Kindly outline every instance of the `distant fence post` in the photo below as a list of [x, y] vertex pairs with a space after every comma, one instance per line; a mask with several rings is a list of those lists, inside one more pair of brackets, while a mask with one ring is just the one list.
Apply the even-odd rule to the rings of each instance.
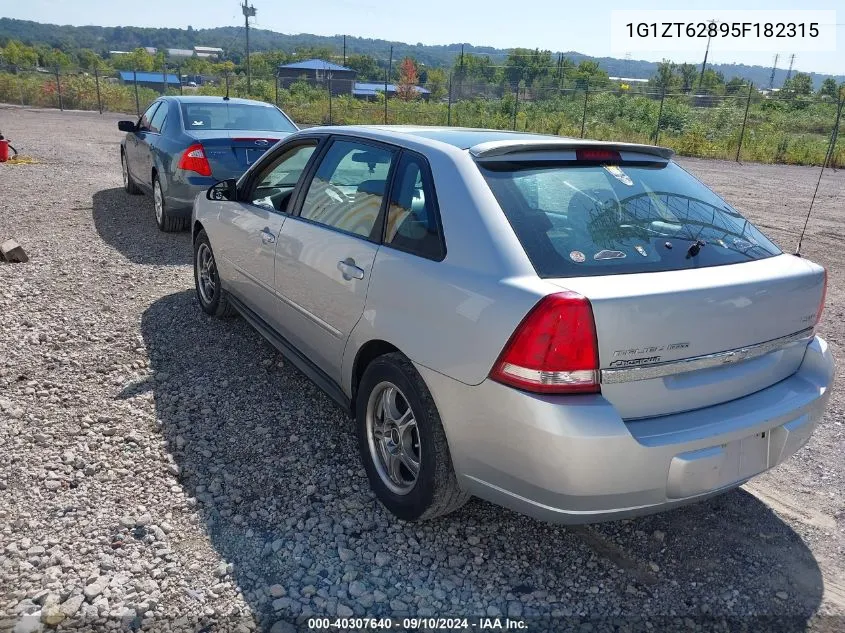
[[178, 78], [179, 82], [180, 96], [184, 94], [183, 91], [183, 82], [182, 78], [183, 76], [182, 69], [182, 65], [181, 63], [177, 66]]
[[656, 145], [659, 141], [660, 126], [662, 118], [662, 114], [664, 103], [666, 91], [666, 87], [663, 86], [656, 125], [654, 136], [654, 142]]
[[162, 67], [162, 71], [163, 85], [162, 96], [167, 94], [168, 83], [167, 72], [166, 62], [164, 62]]
[[749, 88], [743, 120], [735, 159], [738, 163], [740, 160], [740, 155], [743, 142], [744, 138], [744, 133], [746, 126], [753, 88], [753, 82], [749, 83]]
[[275, 104], [278, 108], [279, 104], [279, 79], [278, 72], [275, 76]]
[[589, 81], [586, 80], [584, 101], [582, 118], [582, 122], [580, 134], [580, 138], [584, 138], [585, 132], [585, 128], [587, 112], [588, 101], [589, 89]]
[[517, 123], [517, 116], [519, 100], [519, 83], [517, 82], [514, 95], [515, 95], [513, 114], [513, 120], [512, 127], [514, 131], [516, 131]]
[[327, 84], [328, 88], [328, 115], [329, 125], [332, 125], [333, 121], [332, 100], [332, 75], [330, 71], [328, 74], [328, 80]]
[[140, 117], [140, 110], [138, 90], [137, 77], [137, 70], [133, 68], [133, 77], [134, 91], [136, 107], [136, 115]]
[[55, 71], [57, 90], [59, 108], [63, 111], [63, 99], [61, 89], [60, 74], [60, 70], [57, 64]]
[[96, 64], [94, 66], [94, 72], [96, 88], [98, 107], [99, 113], [102, 115], [103, 111], [100, 86], [98, 68]]
[[451, 126], [452, 97], [452, 74], [451, 71], [449, 75], [448, 86], [448, 95], [447, 118], [447, 126]]
[[15, 72], [18, 78], [20, 97], [21, 106], [25, 105], [24, 104], [24, 82], [22, 74], [20, 74], [20, 69], [17, 67], [15, 67]]

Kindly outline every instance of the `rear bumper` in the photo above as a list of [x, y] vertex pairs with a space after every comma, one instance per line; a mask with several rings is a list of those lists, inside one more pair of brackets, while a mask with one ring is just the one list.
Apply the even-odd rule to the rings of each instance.
[[192, 211], [194, 200], [198, 194], [203, 193], [210, 187], [218, 181], [214, 177], [195, 176], [189, 176], [184, 180], [172, 180], [168, 183], [168, 187], [165, 196], [168, 212], [176, 217], [181, 217], [190, 218]]
[[489, 380], [472, 387], [418, 365], [419, 370], [430, 389], [440, 412], [461, 486], [470, 493], [543, 520], [565, 523], [588, 523], [659, 511], [727, 490], [784, 461], [806, 443], [823, 414], [833, 385], [834, 363], [826, 342], [817, 337], [809, 345], [799, 370], [790, 377], [757, 393], [715, 406], [654, 418], [625, 422], [601, 395], [565, 396], [532, 395]]

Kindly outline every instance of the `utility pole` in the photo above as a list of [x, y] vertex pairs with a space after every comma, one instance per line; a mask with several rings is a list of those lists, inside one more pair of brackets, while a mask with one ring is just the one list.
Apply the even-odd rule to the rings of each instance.
[[[701, 72], [699, 77], [698, 88], [699, 92], [701, 90], [704, 74], [706, 67], [711, 39], [712, 36], [708, 35], [708, 38], [704, 58], [702, 65]], [[710, 20], [709, 24], [713, 24], [717, 21], [713, 20]]]
[[775, 54], [774, 61], [769, 81], [769, 90], [772, 90], [774, 84], [777, 67], [778, 60], [779, 58], [779, 54]]
[[256, 13], [255, 7], [248, 5], [248, 0], [244, 0], [241, 7], [245, 20], [246, 46], [246, 58], [247, 80], [247, 97], [249, 97], [251, 93], [251, 78], [250, 57], [249, 34], [249, 17], [255, 17]]
[[794, 52], [790, 57], [789, 67], [788, 69], [785, 81], [785, 84], [790, 80], [792, 73], [795, 56]]

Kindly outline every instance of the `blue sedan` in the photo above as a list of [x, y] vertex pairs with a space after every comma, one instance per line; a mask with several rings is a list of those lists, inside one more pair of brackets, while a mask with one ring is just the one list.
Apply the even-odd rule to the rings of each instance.
[[147, 193], [153, 196], [157, 224], [161, 231], [180, 231], [188, 226], [195, 196], [219, 180], [237, 178], [268, 149], [280, 140], [298, 129], [291, 119], [276, 106], [257, 101], [224, 97], [200, 96], [165, 96], [155, 100], [137, 121], [119, 121], [118, 128], [127, 133], [121, 144], [121, 161], [124, 189], [131, 194]]

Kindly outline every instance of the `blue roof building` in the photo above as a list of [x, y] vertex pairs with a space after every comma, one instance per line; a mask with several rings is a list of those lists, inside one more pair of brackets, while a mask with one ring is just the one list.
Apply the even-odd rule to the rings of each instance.
[[178, 87], [181, 83], [178, 75], [167, 73], [139, 71], [137, 73], [133, 71], [119, 71], [119, 79], [122, 84], [132, 84], [136, 82], [140, 86], [160, 90], [166, 80], [168, 87]]
[[317, 59], [311, 59], [303, 61], [280, 65], [279, 69], [303, 70], [308, 71], [317, 71], [348, 72], [355, 73], [355, 70], [325, 60]]
[[[352, 89], [353, 96], [360, 98], [367, 99], [376, 97], [378, 93], [385, 93], [385, 84], [382, 82], [355, 82]], [[425, 99], [429, 98], [431, 93], [428, 89], [418, 86], [413, 86], [418, 95]], [[388, 97], [396, 96], [397, 88], [396, 84], [387, 83], [386, 90]]]

